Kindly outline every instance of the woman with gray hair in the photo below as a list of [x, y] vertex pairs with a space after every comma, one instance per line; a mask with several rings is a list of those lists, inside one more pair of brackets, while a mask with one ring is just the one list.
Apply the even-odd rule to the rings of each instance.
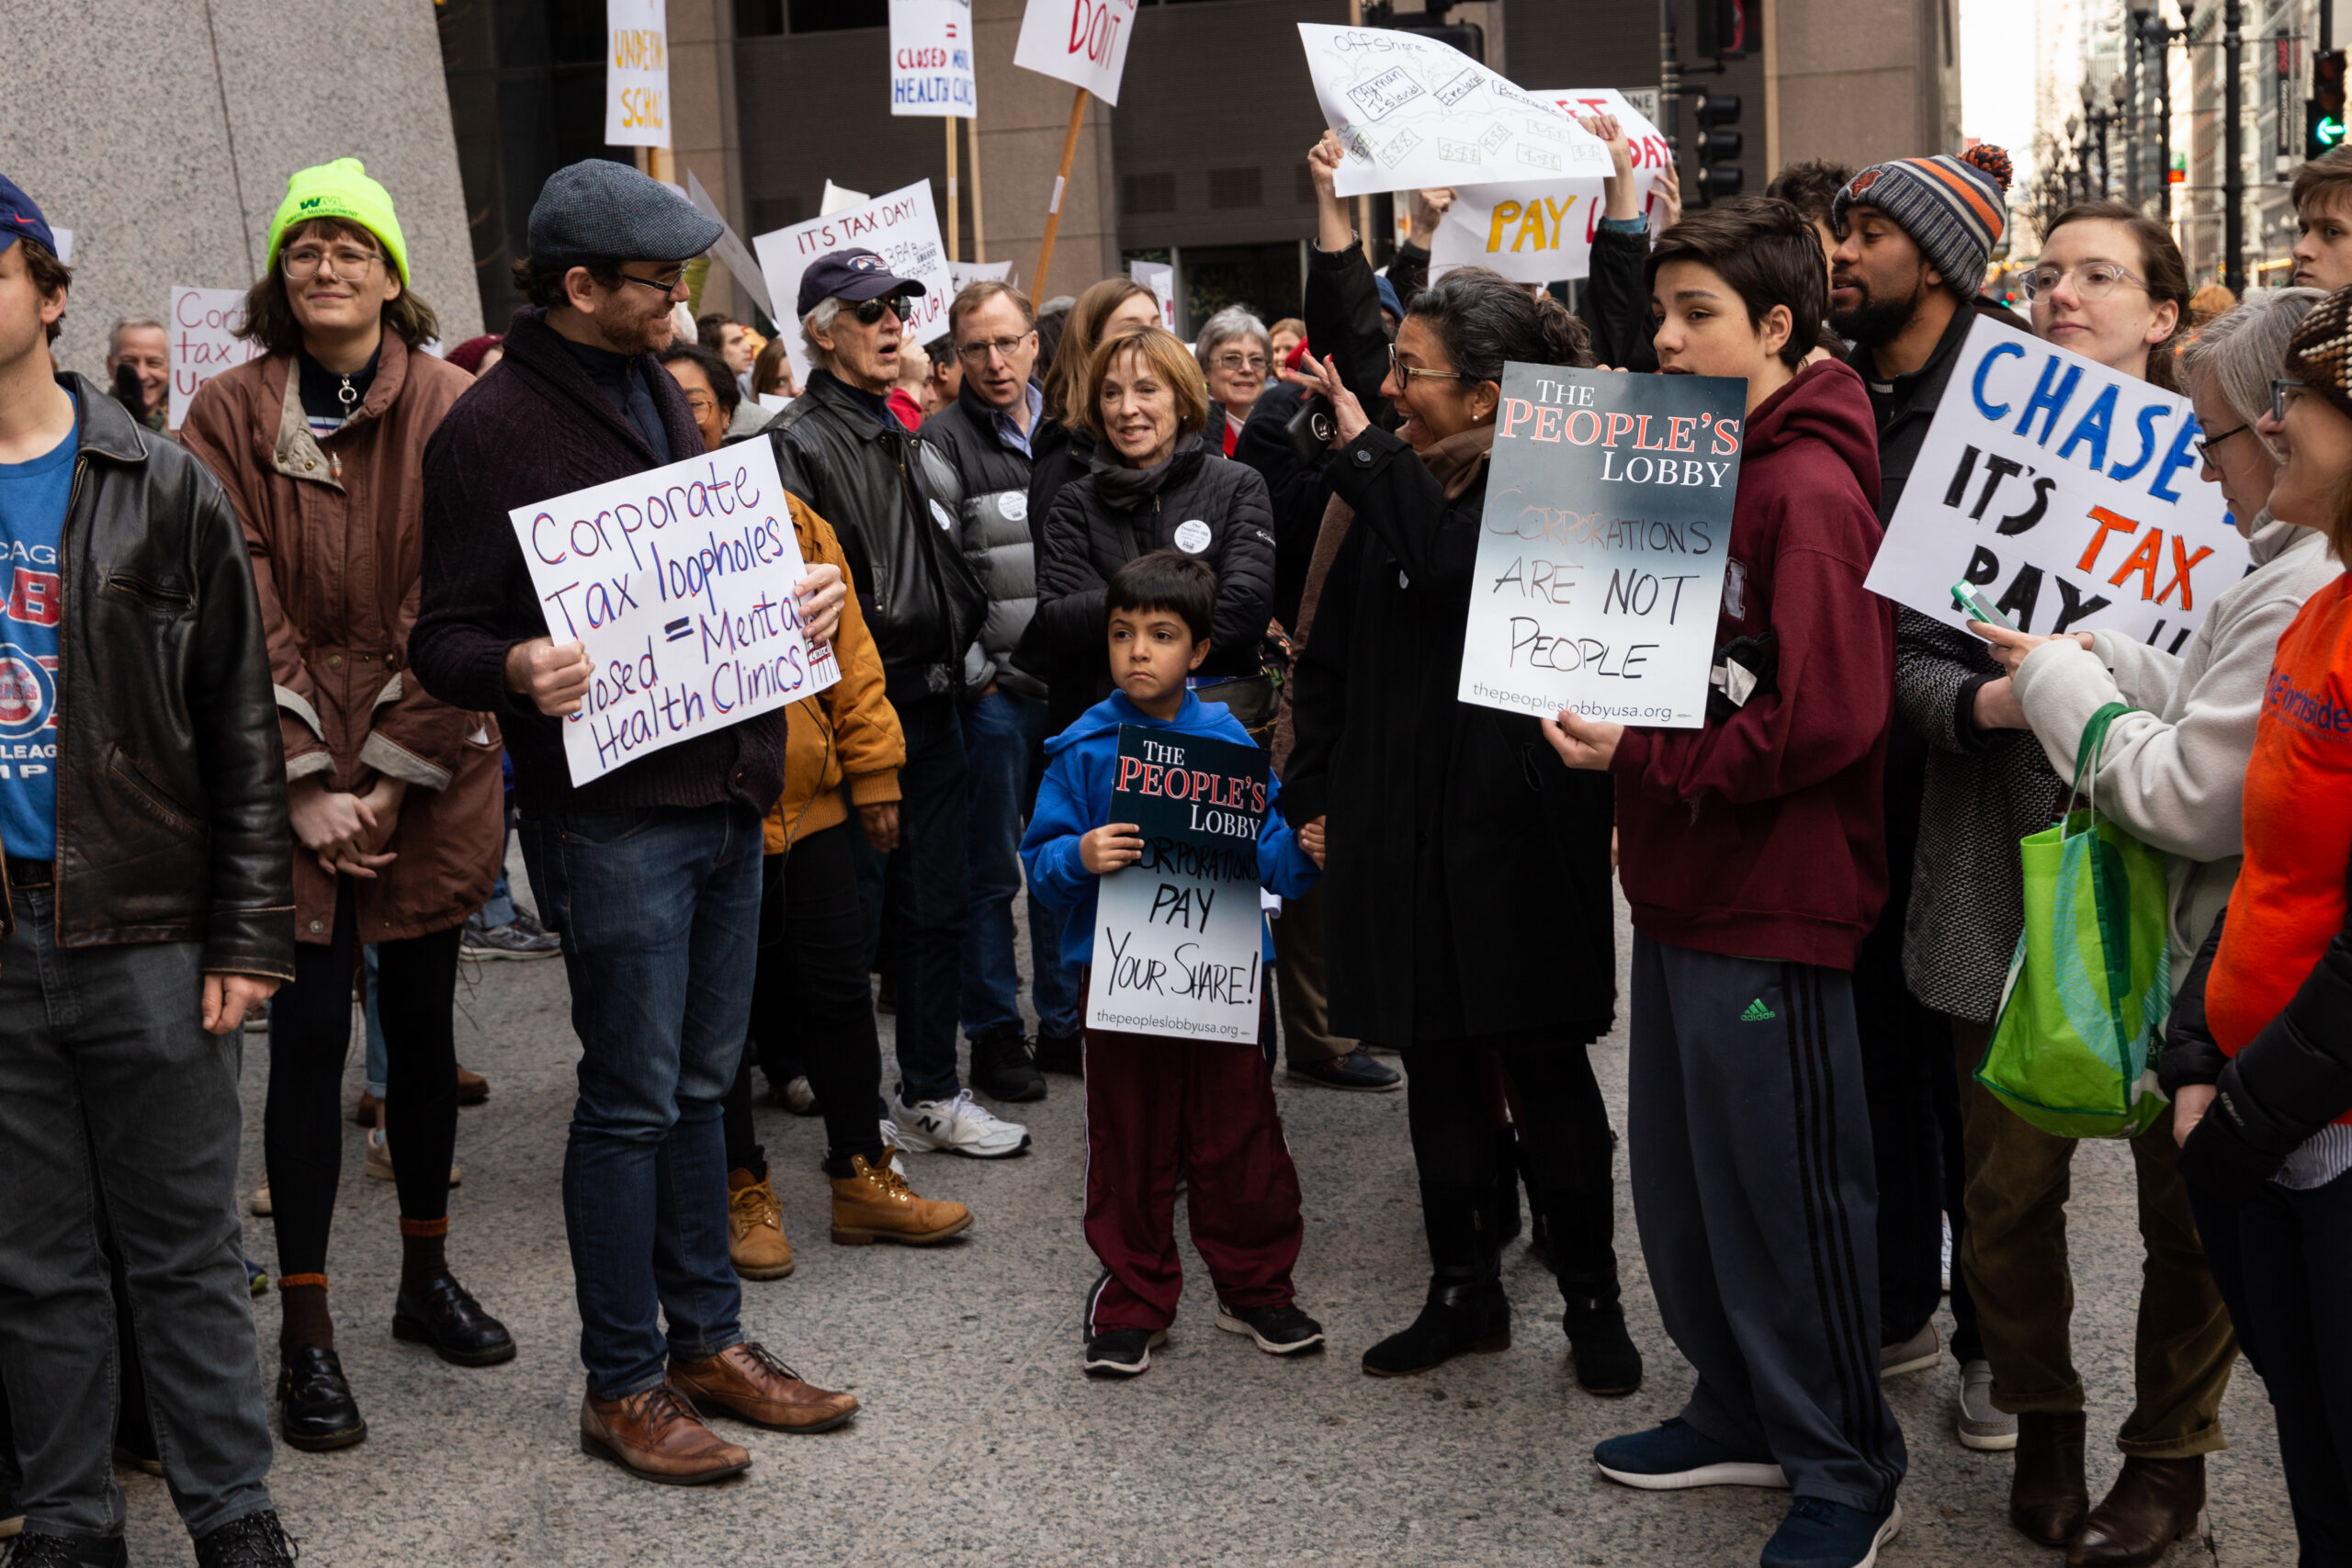
[[1207, 383], [1209, 397], [1225, 411], [1221, 437], [1223, 454], [1232, 457], [1240, 429], [1267, 383], [1272, 361], [1272, 340], [1265, 323], [1244, 305], [1233, 305], [1214, 314], [1203, 326], [1194, 351]]
[[2076, 745], [2093, 714], [2109, 702], [2134, 706], [2109, 728], [2095, 775], [2100, 807], [2139, 839], [2171, 854], [2171, 952], [2176, 988], [2229, 895], [2243, 857], [2241, 800], [2264, 692], [2278, 639], [2308, 598], [2344, 570], [2327, 552], [2324, 517], [2276, 519], [2267, 506], [2283, 455], [2255, 423], [2271, 410], [2271, 378], [2281, 375], [2288, 343], [2324, 292], [2300, 288], [2251, 294], [2245, 303], [2206, 324], [2178, 365], [2200, 427], [2201, 479], [2220, 486], [2236, 526], [2248, 542], [2255, 569], [2217, 596], [2184, 652], [2177, 656], [2108, 631], [2042, 637], [1972, 622], [2007, 671], [2016, 701], [2000, 704], [2037, 735], [2060, 779], [2075, 775]]

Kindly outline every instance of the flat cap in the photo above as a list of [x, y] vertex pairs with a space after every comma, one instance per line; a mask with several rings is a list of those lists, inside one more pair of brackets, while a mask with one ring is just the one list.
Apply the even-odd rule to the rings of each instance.
[[542, 265], [574, 265], [590, 260], [679, 262], [707, 252], [723, 231], [722, 223], [699, 212], [684, 195], [628, 164], [599, 158], [574, 163], [550, 175], [532, 209], [526, 231], [530, 257]]

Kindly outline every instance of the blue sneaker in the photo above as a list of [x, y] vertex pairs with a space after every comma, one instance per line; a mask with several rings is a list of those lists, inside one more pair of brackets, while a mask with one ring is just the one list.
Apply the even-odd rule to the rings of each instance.
[[1654, 1428], [1607, 1439], [1595, 1447], [1594, 1461], [1604, 1475], [1622, 1483], [1645, 1489], [1666, 1490], [1730, 1484], [1786, 1489], [1790, 1485], [1780, 1465], [1767, 1456], [1759, 1458], [1741, 1454], [1702, 1435], [1678, 1416]]
[[1760, 1555], [1760, 1568], [1873, 1568], [1881, 1551], [1901, 1529], [1902, 1514], [1898, 1502], [1891, 1502], [1883, 1511], [1861, 1510], [1817, 1498], [1797, 1497]]

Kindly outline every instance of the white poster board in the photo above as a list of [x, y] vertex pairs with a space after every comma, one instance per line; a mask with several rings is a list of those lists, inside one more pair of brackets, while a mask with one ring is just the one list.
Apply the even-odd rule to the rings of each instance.
[[2177, 653], [2216, 594], [2239, 580], [2250, 564], [2246, 545], [2230, 524], [2220, 488], [2199, 479], [2198, 426], [2188, 400], [1980, 316], [1971, 330], [1866, 582], [1869, 589], [1952, 626], [1965, 624], [1949, 592], [1958, 581], [1973, 583], [2022, 629], [2040, 635], [2103, 628]]
[[1606, 176], [1613, 167], [1606, 148], [1556, 105], [1528, 92], [1433, 38], [1413, 32], [1302, 23], [1298, 25], [1319, 105], [1328, 123], [1348, 148], [1334, 184], [1340, 196], [1528, 179]]
[[582, 711], [565, 721], [565, 745], [572, 783], [582, 785], [636, 759], [705, 732], [720, 729], [824, 690], [840, 677], [831, 646], [808, 643], [790, 592], [805, 574], [771, 444], [756, 439], [510, 512], [552, 638], [582, 641], [595, 671]]
[[241, 341], [233, 334], [244, 325], [246, 290], [175, 286], [170, 289], [170, 329], [167, 339], [170, 382], [168, 425], [175, 430], [182, 426], [190, 402], [201, 384], [221, 372], [264, 355], [266, 351], [257, 341]]
[[756, 237], [753, 244], [772, 298], [790, 317], [771, 314], [781, 329], [797, 385], [805, 386], [810, 370], [798, 324], [797, 301], [800, 278], [809, 264], [825, 254], [850, 248], [864, 248], [878, 254], [896, 276], [922, 283], [927, 293], [912, 301], [903, 342], [923, 344], [947, 331], [947, 313], [955, 290], [938, 226], [930, 184], [925, 180], [821, 217]]
[[695, 207], [706, 216], [722, 224], [722, 232], [712, 248], [715, 254], [771, 321], [779, 319], [758, 265], [746, 245], [710, 197], [692, 169], [687, 170], [686, 195]]
[[1130, 264], [1130, 280], [1152, 292], [1160, 304], [1163, 326], [1171, 333], [1176, 333], [1176, 301], [1174, 296], [1174, 269], [1172, 264], [1159, 264], [1138, 261]]
[[1139, 0], [1028, 0], [1013, 61], [1017, 66], [1069, 83], [1087, 91], [1105, 103], [1115, 107]]
[[828, 178], [823, 190], [820, 210], [820, 216], [829, 216], [864, 205], [873, 199], [868, 194], [840, 186]]
[[948, 265], [952, 291], [957, 293], [971, 283], [983, 280], [1008, 281], [1012, 264], [1008, 260], [995, 263], [949, 261]]
[[[1601, 175], [1566, 181], [1535, 180], [1461, 187], [1431, 241], [1431, 282], [1457, 265], [1487, 266], [1515, 281], [1546, 283], [1588, 276], [1593, 235], [1603, 214], [1604, 193]], [[1672, 156], [1664, 135], [1633, 102], [1613, 88], [1535, 94], [1577, 118], [1615, 115], [1628, 139], [1640, 209], [1656, 234], [1665, 216], [1655, 185]]]
[[977, 114], [977, 93], [973, 60], [971, 0], [889, 0], [890, 111], [893, 116], [975, 118]]
[[616, 146], [671, 147], [669, 83], [665, 11], [666, 0], [606, 0], [607, 36], [605, 143]]
[[75, 236], [74, 229], [52, 227], [51, 232], [55, 244], [54, 254], [61, 264], [70, 266], [74, 265]]

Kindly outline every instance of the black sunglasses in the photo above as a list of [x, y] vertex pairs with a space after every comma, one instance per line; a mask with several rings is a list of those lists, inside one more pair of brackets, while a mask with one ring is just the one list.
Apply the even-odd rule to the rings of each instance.
[[894, 293], [859, 303], [854, 310], [854, 317], [861, 324], [871, 325], [877, 323], [886, 310], [895, 315], [903, 322], [910, 314], [912, 295], [904, 293]]

